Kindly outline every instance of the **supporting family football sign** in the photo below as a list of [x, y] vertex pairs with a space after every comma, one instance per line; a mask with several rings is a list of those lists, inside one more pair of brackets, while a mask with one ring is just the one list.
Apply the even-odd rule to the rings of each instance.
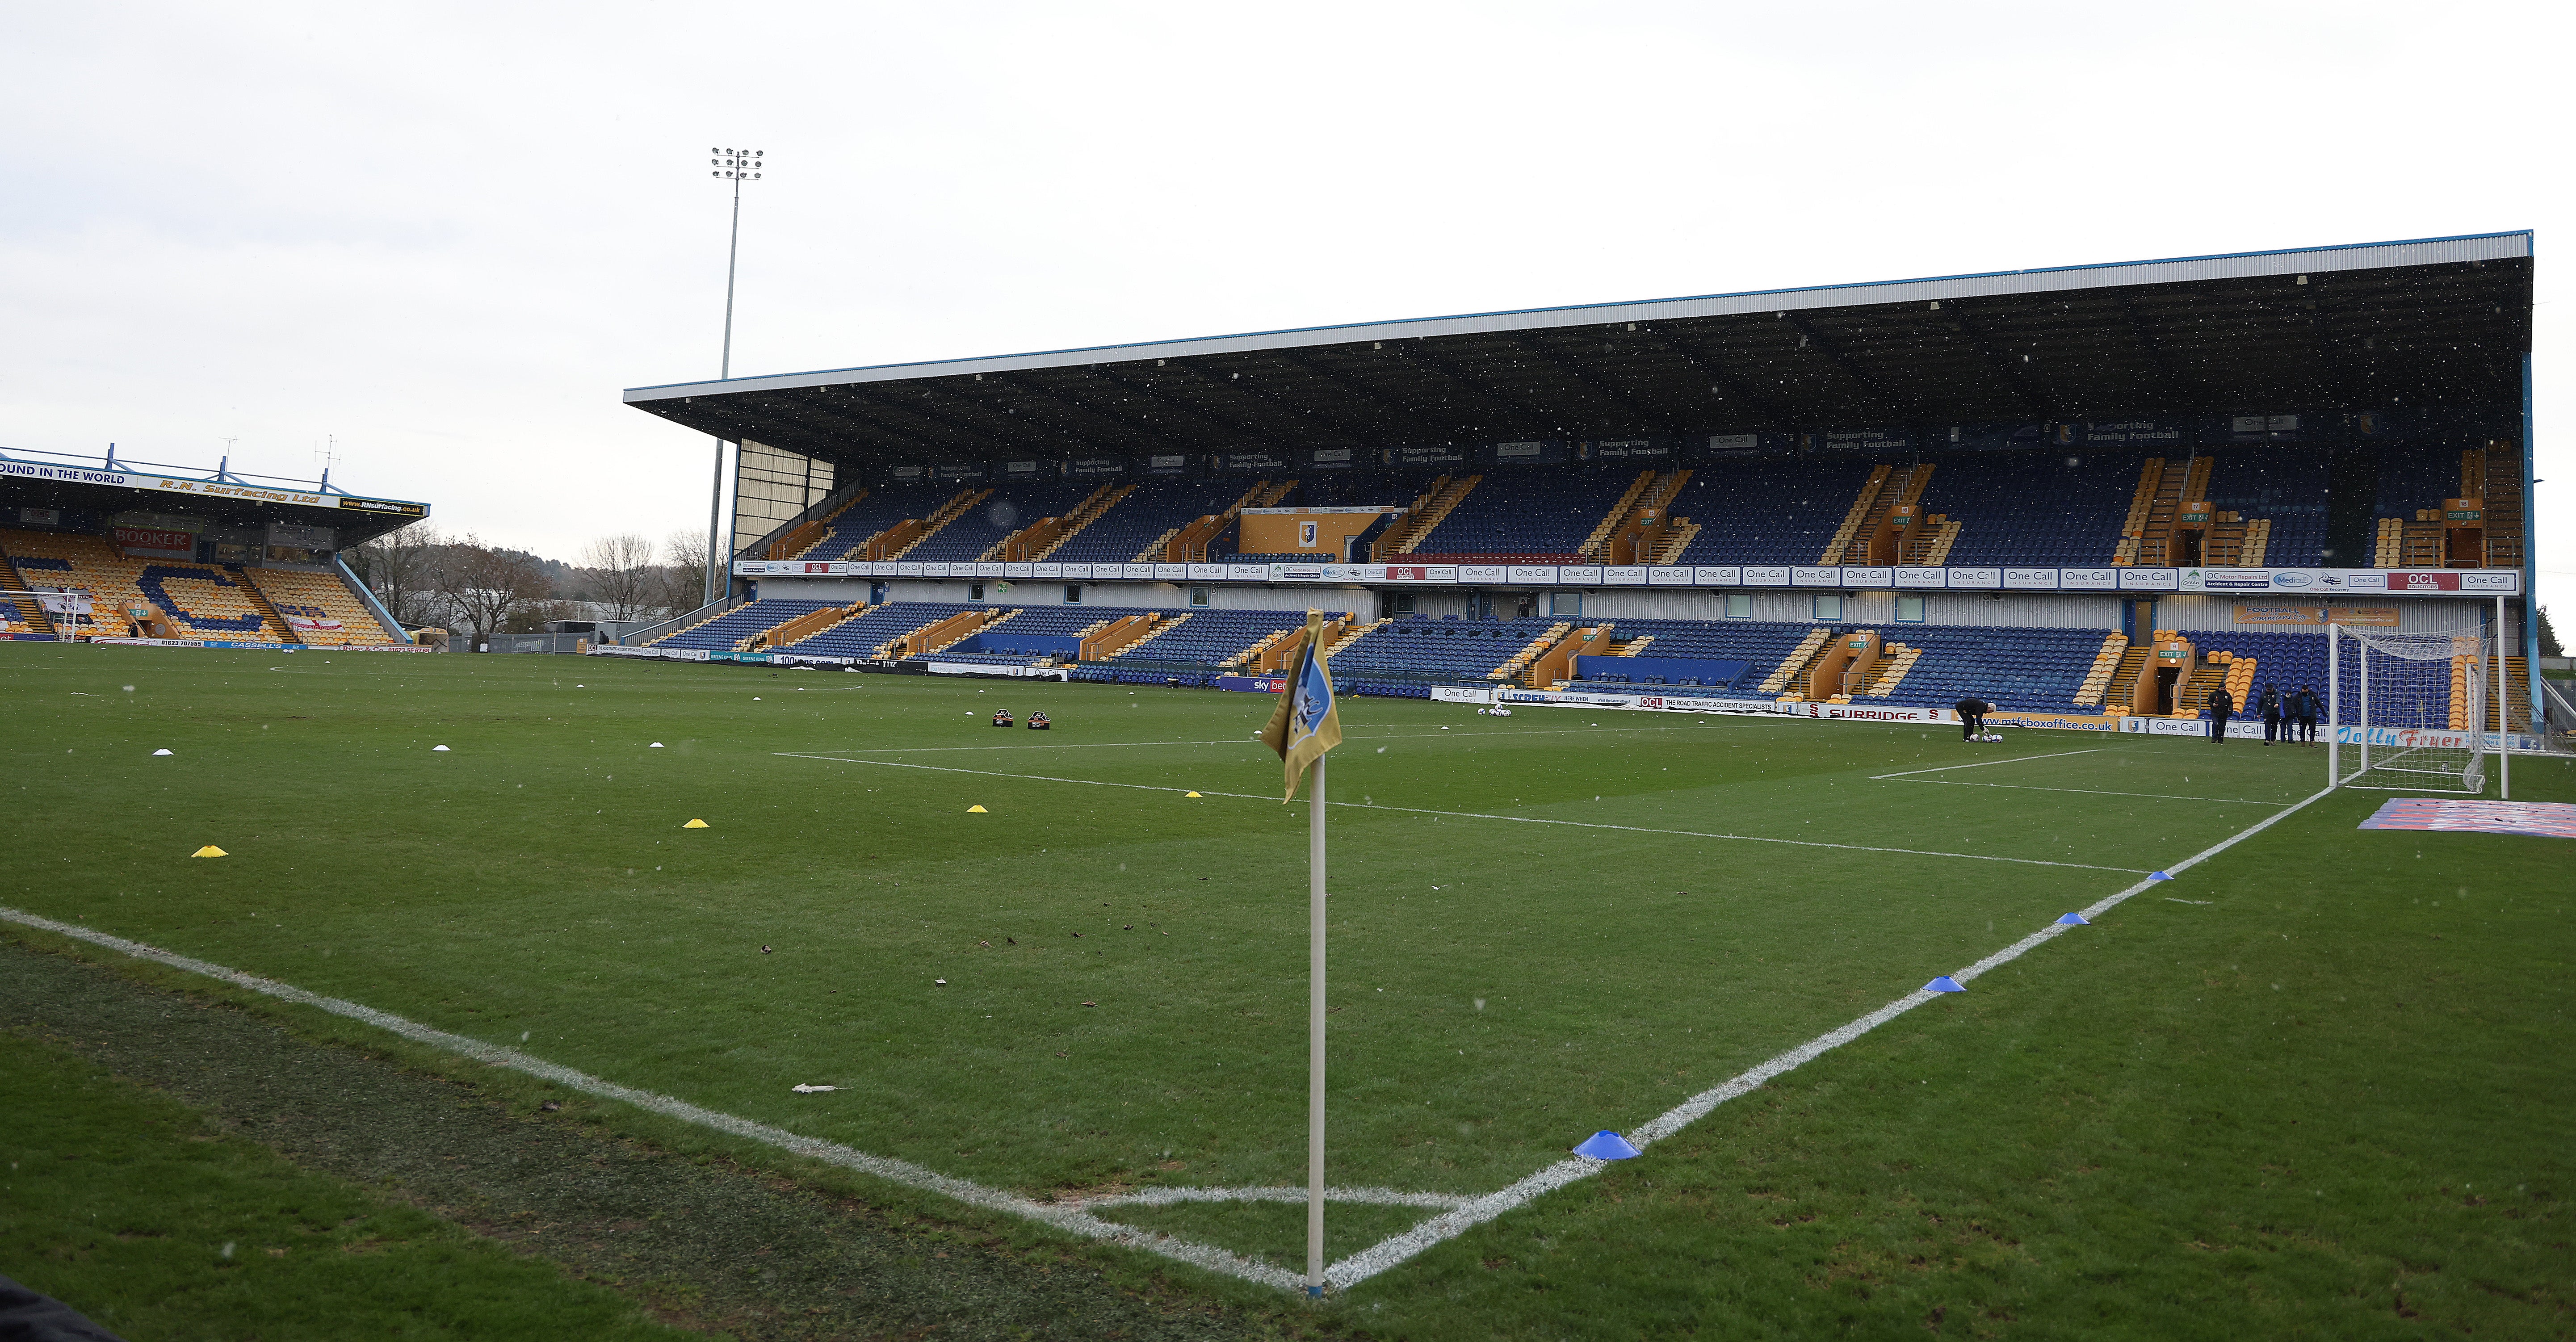
[[1319, 1298], [1323, 1290], [1325, 999], [1327, 752], [1343, 740], [1322, 643], [1323, 620], [1320, 611], [1310, 610], [1303, 644], [1287, 671], [1288, 688], [1262, 733], [1262, 740], [1282, 756], [1285, 776], [1284, 804], [1293, 798], [1300, 779], [1311, 767], [1310, 812], [1310, 1075], [1308, 1177], [1308, 1295]]

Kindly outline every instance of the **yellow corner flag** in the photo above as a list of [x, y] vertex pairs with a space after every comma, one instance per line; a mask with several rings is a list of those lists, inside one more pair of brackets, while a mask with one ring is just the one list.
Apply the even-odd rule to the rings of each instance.
[[1298, 786], [1315, 760], [1343, 741], [1332, 686], [1320, 645], [1323, 622], [1321, 612], [1310, 609], [1304, 643], [1288, 673], [1289, 685], [1260, 738], [1283, 758], [1285, 777], [1283, 804], [1294, 799]]

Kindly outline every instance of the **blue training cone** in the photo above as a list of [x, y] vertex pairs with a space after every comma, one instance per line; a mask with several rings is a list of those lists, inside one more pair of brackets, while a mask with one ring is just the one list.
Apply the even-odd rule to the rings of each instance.
[[2089, 920], [2076, 912], [2068, 912], [2055, 922], [2059, 924], [2080, 926], [2090, 925]]
[[2151, 883], [2156, 882], [2171, 881], [2175, 879], [2164, 871], [2156, 871], [2149, 874], [2148, 881]]
[[1572, 1149], [1574, 1154], [1602, 1160], [1616, 1160], [1634, 1158], [1640, 1155], [1639, 1151], [1616, 1132], [1604, 1130], [1596, 1133]]
[[1922, 991], [1937, 993], [1959, 993], [1967, 990], [1951, 976], [1940, 976], [1926, 984]]

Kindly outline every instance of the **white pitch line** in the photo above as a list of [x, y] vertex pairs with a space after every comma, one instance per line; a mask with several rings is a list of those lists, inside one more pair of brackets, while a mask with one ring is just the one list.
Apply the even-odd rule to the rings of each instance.
[[[1044, 1203], [931, 1171], [910, 1162], [877, 1156], [590, 1076], [508, 1048], [438, 1030], [389, 1013], [1, 905], [0, 919], [72, 938], [290, 1002], [308, 1005], [473, 1059], [909, 1186], [943, 1194], [968, 1204], [1030, 1219], [1081, 1237], [1134, 1248], [1283, 1290], [1303, 1290], [1303, 1277], [1210, 1245], [1153, 1234], [1093, 1217], [1078, 1204]], [[1327, 1282], [1344, 1290], [1549, 1192], [1600, 1172], [1607, 1162], [1577, 1157], [1559, 1161], [1495, 1193], [1473, 1199], [1326, 1268]], [[1687, 1100], [1628, 1135], [1641, 1151], [1721, 1105], [1935, 997], [1919, 989]], [[2013, 960], [2066, 931], [2054, 923], [1950, 976], [1962, 984]], [[2193, 867], [2330, 794], [2327, 788], [2166, 869], [2168, 875]], [[1407, 1195], [1384, 1189], [1337, 1190], [1354, 1200], [1428, 1206], [1451, 1195]], [[2081, 911], [2095, 919], [2156, 882], [2137, 883]], [[1282, 1189], [1211, 1190], [1269, 1202]]]
[[[1122, 742], [1093, 742], [1068, 740], [1041, 744], [939, 747], [881, 748], [859, 746], [847, 747], [869, 754], [902, 753], [943, 753], [983, 751], [1123, 748], [1162, 746], [1261, 745], [1256, 737], [1221, 739], [1223, 740]], [[1680, 727], [1627, 727], [1591, 729], [1504, 729], [1488, 734], [1492, 736], [1550, 734], [1611, 734], [1615, 732], [1664, 732], [1688, 730]], [[1490, 739], [1486, 736], [1463, 737], [1436, 732], [1346, 736], [1348, 743], [1402, 739]]]
[[[1878, 853], [2140, 874], [2140, 869], [2023, 858], [1740, 835], [1548, 818], [1345, 802], [1327, 802], [1330, 806], [1386, 812], [1587, 828], [1616, 831]], [[781, 757], [1013, 779], [1096, 786], [1177, 794], [1194, 790], [1189, 788], [1009, 773], [904, 762], [856, 759], [775, 751]], [[1194, 789], [1204, 797], [1270, 801], [1266, 796]]]
[[[1096, 1209], [1129, 1206], [1166, 1206], [1196, 1203], [1245, 1202], [1307, 1203], [1308, 1190], [1302, 1187], [1209, 1188], [1162, 1186], [1131, 1193], [1076, 1200], [1073, 1205]], [[1435, 1209], [1451, 1209], [1466, 1206], [1475, 1199], [1470, 1195], [1404, 1191], [1382, 1187], [1346, 1188], [1326, 1187], [1326, 1201]]]
[[[1573, 1156], [1557, 1162], [1497, 1192], [1435, 1217], [1327, 1267], [1326, 1278], [1336, 1288], [1345, 1289], [1402, 1263], [1436, 1245], [1549, 1192], [1600, 1172], [1609, 1162]], [[1764, 1083], [1850, 1041], [1941, 995], [1918, 989], [1844, 1025], [1786, 1051], [1725, 1082], [1693, 1096], [1625, 1136], [1640, 1151], [1678, 1132], [1722, 1103], [1755, 1090]], [[2068, 925], [2053, 923], [1949, 976], [1963, 985], [2072, 930]], [[2166, 869], [2168, 876], [2194, 867], [2332, 793], [2327, 788]], [[2080, 911], [2092, 921], [2158, 882], [2149, 877]]]
[[[1218, 1247], [1170, 1237], [1093, 1217], [1079, 1204], [1043, 1202], [940, 1173], [908, 1161], [876, 1155], [705, 1108], [683, 1100], [618, 1084], [508, 1048], [426, 1026], [396, 1015], [76, 925], [0, 905], [0, 920], [46, 931], [220, 981], [273, 998], [313, 1007], [490, 1065], [503, 1067], [584, 1093], [627, 1103], [689, 1124], [715, 1130], [986, 1209], [1039, 1222], [1076, 1236], [1142, 1250], [1232, 1276], [1294, 1292], [1304, 1289], [1304, 1277]], [[1367, 1196], [1390, 1190], [1356, 1190]]]
[[2174, 794], [2143, 794], [2093, 789], [2047, 787], [2035, 785], [2004, 785], [1962, 780], [1916, 779], [1911, 781], [1929, 785], [1974, 786], [2015, 790], [2031, 790], [2080, 794], [2208, 802], [2220, 804], [2240, 804], [2278, 807], [2288, 803], [2275, 800], [2232, 799]]
[[2033, 756], [2016, 757], [1914, 770], [1871, 776], [1873, 781], [1923, 774], [2018, 763], [2092, 753], [2099, 753], [2103, 748], [2098, 747]]

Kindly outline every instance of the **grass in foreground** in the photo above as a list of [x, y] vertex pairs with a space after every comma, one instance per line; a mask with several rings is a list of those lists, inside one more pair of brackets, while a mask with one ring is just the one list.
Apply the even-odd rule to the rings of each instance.
[[[971, 1177], [1027, 1189], [1296, 1182], [1302, 1174], [1303, 808], [1213, 795], [1276, 796], [1277, 762], [1246, 740], [1270, 704], [1253, 696], [990, 685], [528, 658], [286, 659], [37, 647], [0, 661], [19, 711], [25, 814], [58, 840], [65, 880], [23, 879], [11, 902], [383, 1007], [612, 1077]], [[1621, 1128], [2233, 832], [2316, 787], [2316, 752], [2053, 734], [1976, 752], [1938, 731], [1534, 712], [1494, 721], [1447, 706], [1353, 700], [1333, 793], [1386, 808], [1336, 812], [1334, 1181], [1479, 1193], [1548, 1162], [1593, 1127]], [[2564, 861], [2542, 842], [2427, 835], [2428, 859], [2389, 860], [2405, 837], [2353, 833], [2376, 796], [2335, 797], [2192, 874], [2190, 899], [2267, 862], [2258, 892], [2319, 916], [2253, 933], [2246, 893], [2191, 906], [2153, 897], [1712, 1117], [1632, 1166], [1513, 1215], [1352, 1293], [1361, 1325], [1421, 1336], [1813, 1330], [1969, 1310], [1964, 1273], [2007, 1315], [2064, 1330], [2143, 1289], [2266, 1309], [2289, 1330], [2377, 1316], [2371, 1294], [2188, 1248], [2199, 1219], [2278, 1211], [2210, 1177], [2259, 1153], [2210, 1141], [2180, 1101], [2350, 1084], [2343, 1070], [2418, 1049], [2425, 1088], [2381, 1097], [2422, 1129], [2414, 1146], [2363, 1148], [2311, 1125], [2264, 1124], [2280, 1155], [2343, 1167], [2396, 1153], [2507, 1164], [2550, 1198], [2564, 1173], [2538, 1143], [2568, 1096], [2537, 1059], [2565, 1049], [2563, 997], [2530, 959], [2565, 958], [2557, 923], [2499, 929], [2510, 956], [2466, 962], [2448, 992], [2528, 1004], [2523, 1038], [2446, 1011], [2395, 1041], [2350, 1004], [2311, 999], [2287, 1033], [2264, 996], [2218, 996], [2177, 1017], [2178, 996], [2253, 951], [2364, 960], [2393, 902], [2456, 886], [2564, 892]], [[2394, 1165], [2331, 1227], [2289, 1216], [2287, 1235], [2331, 1228], [2356, 1263], [2423, 1228]], [[1296, 1222], [1254, 1208], [1186, 1207], [1150, 1213], [1152, 1225], [1296, 1263]], [[2547, 1310], [2508, 1282], [2527, 1259], [2438, 1221], [2431, 1231], [2502, 1288], [2436, 1309]], [[1871, 775], [2053, 750], [2094, 752], [2009, 767], [2009, 788]], [[2125, 868], [2126, 872], [1707, 839], [1717, 833]], [[995, 700], [1055, 713], [1055, 738], [982, 726]], [[2576, 794], [2536, 765], [2517, 772], [2517, 796]], [[2215, 1322], [2194, 1306], [2139, 1335], [2185, 1335]], [[1204, 799], [993, 774], [1200, 789]], [[2475, 1078], [2498, 1112], [2437, 1101]], [[820, 1103], [784, 1093], [797, 1080], [851, 1085]], [[211, 840], [239, 856], [192, 864], [178, 855]], [[2303, 1045], [2250, 1056], [2233, 1033]], [[1583, 829], [1473, 817], [1518, 816], [1630, 827]], [[1960, 1216], [1997, 1233], [1950, 1245]], [[2238, 941], [2160, 943], [2217, 927]]]
[[263, 1145], [219, 1133], [178, 1102], [133, 1086], [60, 1049], [0, 1034], [0, 1161], [0, 1263], [24, 1283], [81, 1308], [104, 1327], [136, 1339], [528, 1338], [675, 1339], [700, 1335], [664, 1327], [606, 1287], [567, 1279], [549, 1264], [523, 1259], [422, 1210], [381, 1200], [345, 1181], [299, 1169]]

